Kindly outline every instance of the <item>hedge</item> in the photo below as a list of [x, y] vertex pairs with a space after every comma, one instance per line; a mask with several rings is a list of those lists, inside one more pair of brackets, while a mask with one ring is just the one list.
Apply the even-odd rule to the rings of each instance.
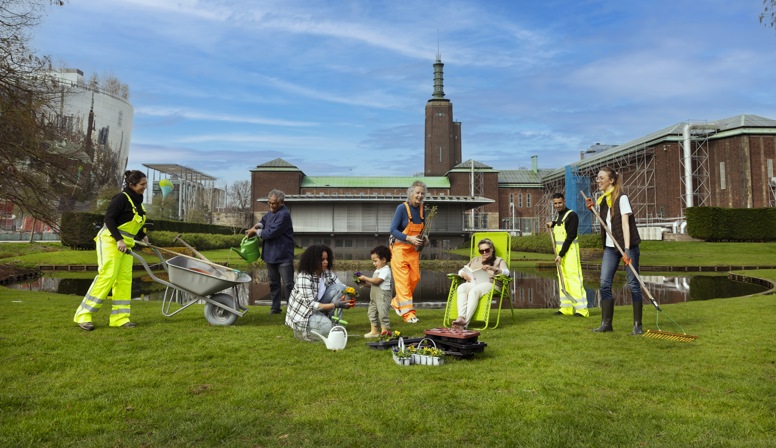
[[[89, 250], [95, 248], [94, 239], [103, 224], [104, 215], [100, 214], [76, 212], [65, 212], [62, 216], [60, 227], [60, 236], [62, 244], [73, 249]], [[238, 245], [243, 236], [242, 229], [216, 225], [164, 220], [154, 220], [148, 219], [147, 226], [147, 232], [167, 232], [174, 233], [173, 238], [179, 234], [201, 234], [229, 236], [237, 238]], [[223, 241], [231, 241], [235, 238], [228, 238]], [[229, 244], [218, 248], [230, 247]], [[193, 245], [185, 236], [186, 241]]]
[[754, 208], [750, 209], [736, 208], [706, 207], [692, 207], [687, 209], [687, 227], [688, 233], [691, 237], [709, 241], [747, 241], [751, 242], [776, 241], [776, 208]]

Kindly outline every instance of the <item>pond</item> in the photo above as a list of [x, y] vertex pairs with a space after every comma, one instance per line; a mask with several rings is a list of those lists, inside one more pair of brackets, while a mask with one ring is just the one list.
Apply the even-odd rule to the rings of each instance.
[[[662, 304], [740, 296], [765, 292], [765, 287], [749, 283], [729, 280], [726, 275], [664, 275], [651, 273], [642, 275], [642, 279], [658, 303]], [[514, 308], [555, 308], [559, 306], [559, 292], [557, 279], [553, 270], [514, 271], [515, 282], [511, 285]], [[52, 292], [84, 296], [94, 277], [83, 273], [63, 275], [58, 273], [56, 277], [47, 272], [44, 276], [8, 286], [18, 289]], [[448, 272], [429, 270], [423, 270], [420, 284], [416, 290], [415, 301], [417, 307], [444, 307], [448, 296], [450, 281], [447, 276]], [[248, 285], [240, 286], [238, 293], [242, 302], [254, 305], [269, 305], [269, 285], [266, 269], [257, 269], [252, 272], [253, 281]], [[136, 300], [162, 300], [165, 287], [154, 281], [145, 273], [133, 279], [132, 295]], [[584, 275], [589, 307], [598, 305], [598, 272], [588, 271]], [[615, 279], [613, 290], [616, 305], [631, 304], [630, 295], [625, 286], [625, 276], [620, 271]], [[352, 284], [352, 271], [335, 271], [344, 283]], [[359, 305], [367, 306], [369, 291], [365, 288], [360, 291]], [[162, 272], [159, 277], [166, 279]]]

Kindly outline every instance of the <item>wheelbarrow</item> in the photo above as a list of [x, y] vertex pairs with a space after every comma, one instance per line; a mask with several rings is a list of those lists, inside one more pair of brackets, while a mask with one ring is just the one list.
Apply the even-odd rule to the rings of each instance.
[[[169, 281], [158, 278], [153, 272], [143, 257], [133, 251], [132, 256], [139, 260], [152, 279], [166, 287], [162, 302], [162, 314], [166, 317], [172, 316], [201, 301], [205, 301], [204, 314], [210, 325], [223, 326], [231, 325], [248, 311], [239, 304], [237, 286], [252, 281], [247, 273], [229, 268], [210, 262], [206, 259], [202, 260], [184, 255], [149, 244], [138, 241], [137, 244], [152, 249], [161, 261], [161, 265], [168, 275]], [[170, 252], [176, 255], [166, 260], [162, 256], [161, 251]], [[223, 292], [229, 288], [233, 288], [233, 295]], [[180, 304], [178, 308], [171, 309], [172, 303]]]

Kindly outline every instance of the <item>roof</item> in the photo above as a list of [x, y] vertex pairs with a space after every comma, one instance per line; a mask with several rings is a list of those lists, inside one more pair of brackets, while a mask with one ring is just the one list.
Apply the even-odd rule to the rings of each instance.
[[299, 168], [281, 158], [277, 158], [257, 166], [257, 168], [266, 168], [275, 167], [290, 168], [294, 168], [298, 169]]
[[302, 179], [301, 188], [407, 188], [415, 181], [419, 180], [425, 183], [429, 189], [449, 189], [450, 185], [449, 178], [440, 176], [420, 177], [369, 177], [361, 176], [357, 177], [335, 176], [324, 177], [324, 176], [306, 176]]
[[[386, 202], [397, 203], [407, 200], [406, 195], [382, 194], [363, 194], [365, 193], [353, 194], [349, 193], [345, 194], [326, 194], [320, 193], [316, 195], [310, 193], [302, 195], [285, 195], [285, 202], [293, 203], [306, 202], [363, 202], [367, 201], [371, 203], [378, 202]], [[464, 203], [473, 207], [490, 204], [496, 201], [489, 198], [475, 196], [430, 195], [425, 198], [424, 203], [432, 205], [444, 203]], [[256, 200], [262, 202], [267, 198], [260, 198]]]
[[193, 181], [197, 182], [205, 180], [206, 181], [215, 181], [217, 178], [192, 168], [191, 168], [177, 164], [142, 164], [143, 166], [175, 177], [184, 179], [188, 181]]
[[451, 171], [459, 171], [463, 169], [468, 170], [472, 170], [472, 163], [475, 169], [478, 169], [479, 171], [486, 170], [493, 170], [493, 168], [478, 161], [471, 159], [463, 162], [453, 167]]
[[[647, 147], [666, 141], [682, 141], [684, 128], [687, 124], [698, 124], [716, 127], [717, 131], [707, 130], [700, 130], [696, 133], [712, 134], [709, 139], [728, 137], [741, 133], [758, 133], [757, 130], [770, 134], [776, 134], [776, 120], [768, 119], [760, 116], [748, 114], [743, 114], [719, 120], [707, 122], [695, 121], [680, 122], [613, 148], [594, 154], [589, 157], [575, 162], [569, 165], [584, 168], [598, 165], [615, 157], [637, 152]], [[546, 175], [546, 178], [561, 176], [565, 175], [565, 168], [559, 168]]]
[[506, 184], [513, 186], [519, 185], [536, 186], [541, 186], [543, 177], [548, 174], [553, 172], [555, 170], [547, 169], [540, 169], [535, 172], [529, 169], [519, 169], [517, 170], [504, 170], [499, 172], [498, 180], [499, 186], [506, 186]]

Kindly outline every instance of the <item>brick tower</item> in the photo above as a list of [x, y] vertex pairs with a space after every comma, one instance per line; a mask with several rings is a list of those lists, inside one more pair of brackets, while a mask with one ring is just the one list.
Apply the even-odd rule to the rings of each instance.
[[424, 176], [443, 176], [455, 166], [461, 162], [461, 123], [453, 121], [453, 106], [449, 99], [444, 98], [443, 86], [444, 82], [443, 69], [444, 65], [441, 61], [441, 57], [438, 52], [434, 68], [434, 89], [432, 98], [428, 100], [425, 110], [425, 153]]

